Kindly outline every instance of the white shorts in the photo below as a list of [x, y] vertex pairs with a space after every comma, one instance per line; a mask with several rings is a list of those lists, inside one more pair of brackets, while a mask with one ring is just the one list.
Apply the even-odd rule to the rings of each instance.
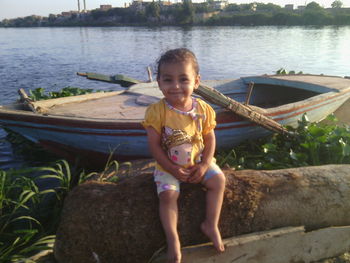
[[[161, 192], [169, 190], [180, 191], [180, 184], [181, 182], [168, 172], [161, 171], [157, 169], [155, 169], [154, 174], [154, 180], [157, 186], [157, 188], [158, 196]], [[215, 163], [213, 162], [208, 169], [204, 175], [204, 178], [202, 182], [204, 182], [209, 179], [216, 175], [221, 174], [223, 173], [219, 166]]]

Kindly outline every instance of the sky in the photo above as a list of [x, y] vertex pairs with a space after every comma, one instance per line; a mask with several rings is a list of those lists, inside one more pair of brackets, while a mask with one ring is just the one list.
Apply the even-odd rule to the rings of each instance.
[[[0, 21], [6, 18], [8, 19], [33, 15], [46, 16], [50, 14], [59, 14], [63, 11], [78, 10], [78, 0], [0, 0]], [[265, 3], [271, 3], [283, 6], [287, 4], [294, 4], [295, 7], [299, 5], [305, 5], [313, 0], [238, 0], [238, 1], [229, 0], [230, 3], [235, 3], [239, 4], [244, 3], [258, 2]], [[85, 0], [87, 10], [91, 10], [97, 8], [102, 4], [108, 4], [113, 6], [111, 7], [123, 7], [125, 3], [129, 3], [133, 0]], [[314, 0], [314, 1], [326, 8], [331, 6], [331, 3], [335, 0]], [[350, 7], [350, 0], [341, 0], [343, 7]], [[193, 0], [193, 2], [203, 2], [206, 0]], [[80, 0], [80, 7], [83, 8], [83, 0]], [[182, 0], [170, 0], [173, 2], [179, 2]], [[151, 0], [143, 0], [147, 2]]]

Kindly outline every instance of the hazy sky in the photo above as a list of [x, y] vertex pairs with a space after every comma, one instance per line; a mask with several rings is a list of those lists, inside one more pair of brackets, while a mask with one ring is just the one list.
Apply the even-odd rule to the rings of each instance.
[[[78, 8], [77, 0], [0, 0], [0, 20], [7, 18], [11, 18], [22, 17], [31, 15], [35, 14], [36, 15], [47, 16], [51, 13], [54, 14], [58, 14], [64, 11], [77, 10]], [[304, 5], [313, 1], [311, 0], [256, 0], [239, 0], [237, 1], [229, 0], [230, 3], [247, 3], [256, 2], [273, 3], [279, 5], [283, 7], [285, 4]], [[124, 3], [129, 3], [133, 0], [86, 0], [86, 5], [88, 10], [98, 8], [102, 4], [109, 4], [115, 7], [120, 7], [124, 6]], [[333, 0], [314, 0], [319, 4], [324, 7], [330, 7]], [[341, 0], [344, 7], [350, 7], [350, 0]], [[80, 0], [80, 5], [82, 9], [83, 6], [83, 0]], [[205, 0], [193, 0], [193, 2], [202, 2]], [[173, 2], [179, 1], [181, 0], [170, 0]], [[151, 0], [144, 0], [149, 1]]]

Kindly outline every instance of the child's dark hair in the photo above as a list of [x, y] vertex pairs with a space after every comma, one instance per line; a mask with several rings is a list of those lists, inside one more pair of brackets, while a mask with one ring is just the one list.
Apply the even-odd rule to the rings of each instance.
[[199, 66], [197, 60], [197, 59], [194, 53], [188, 49], [184, 48], [176, 48], [178, 49], [174, 49], [166, 51], [160, 58], [157, 62], [157, 79], [161, 78], [160, 77], [160, 67], [164, 64], [168, 63], [172, 63], [188, 61], [192, 63], [195, 72], [197, 76], [199, 73]]

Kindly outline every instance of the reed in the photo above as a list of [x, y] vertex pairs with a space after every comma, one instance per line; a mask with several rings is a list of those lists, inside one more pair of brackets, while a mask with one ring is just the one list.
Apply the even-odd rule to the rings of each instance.
[[45, 196], [54, 191], [51, 189], [41, 190], [32, 179], [26, 176], [26, 173], [33, 172], [33, 168], [20, 171], [4, 171], [0, 170], [0, 262], [12, 262], [17, 261], [36, 251], [45, 250], [50, 248], [54, 241], [54, 236], [44, 231], [43, 226], [39, 219], [43, 215], [36, 215], [35, 212], [38, 211], [38, 207], [43, 201]]
[[[0, 169], [0, 262], [14, 262], [24, 260], [35, 253], [51, 249], [55, 239], [55, 233], [58, 225], [64, 198], [67, 194], [76, 184], [73, 178], [78, 178], [77, 183], [81, 183], [88, 179], [91, 175], [82, 171], [74, 173], [68, 162], [64, 160], [59, 160], [51, 167], [38, 167], [4, 171]], [[51, 187], [43, 186], [43, 180], [47, 182], [49, 180], [55, 180], [55, 185]]]
[[[97, 175], [99, 181], [110, 182], [117, 182], [119, 179], [118, 172], [121, 165], [126, 166], [130, 175], [131, 163], [127, 162], [119, 164], [118, 162], [112, 159], [112, 152], [102, 172], [86, 172], [82, 167], [73, 167], [65, 160], [59, 160], [50, 166], [18, 169], [14, 169], [6, 171], [0, 170], [0, 262], [32, 262], [27, 258], [40, 251], [51, 250], [55, 239], [55, 235], [60, 218], [61, 211], [65, 197], [76, 185], [80, 184]], [[47, 183], [51, 180], [55, 184], [50, 187], [43, 186], [43, 182]]]

